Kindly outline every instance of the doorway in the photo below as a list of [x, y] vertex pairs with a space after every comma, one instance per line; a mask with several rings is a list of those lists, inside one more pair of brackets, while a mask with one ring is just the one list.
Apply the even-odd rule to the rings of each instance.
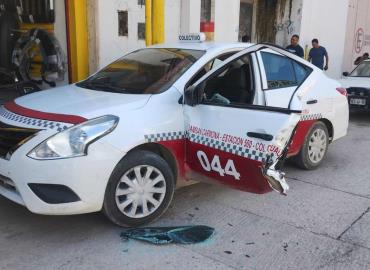
[[240, 3], [239, 27], [239, 41], [246, 42], [251, 42], [252, 38], [253, 26], [254, 4], [254, 0], [241, 0]]

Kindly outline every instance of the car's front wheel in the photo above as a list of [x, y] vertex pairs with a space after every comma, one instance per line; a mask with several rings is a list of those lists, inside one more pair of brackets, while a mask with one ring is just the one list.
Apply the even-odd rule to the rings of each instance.
[[311, 128], [306, 137], [304, 143], [300, 152], [295, 158], [295, 160], [298, 166], [303, 169], [310, 170], [317, 168], [323, 161], [326, 155], [329, 143], [329, 137], [328, 130], [325, 124], [321, 122], [316, 122]]
[[174, 174], [167, 162], [160, 156], [152, 152], [139, 150], [128, 154], [116, 167], [111, 176], [107, 186], [103, 207], [103, 211], [108, 218], [114, 223], [120, 226], [127, 227], [134, 227], [144, 225], [153, 221], [159, 217], [166, 211], [172, 200], [175, 186], [175, 179]]

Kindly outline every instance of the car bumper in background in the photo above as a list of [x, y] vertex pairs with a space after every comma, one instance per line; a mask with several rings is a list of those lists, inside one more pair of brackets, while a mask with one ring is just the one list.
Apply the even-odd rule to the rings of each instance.
[[349, 95], [348, 97], [348, 101], [350, 110], [354, 111], [357, 110], [370, 110], [370, 97], [368, 96], [353, 95]]

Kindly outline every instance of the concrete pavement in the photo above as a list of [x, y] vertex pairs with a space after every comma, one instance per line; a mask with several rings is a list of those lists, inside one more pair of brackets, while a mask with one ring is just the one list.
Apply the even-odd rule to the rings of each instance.
[[302, 171], [288, 164], [286, 171], [291, 189], [286, 198], [274, 192], [264, 195], [256, 195], [233, 190], [218, 186], [200, 184], [184, 188], [177, 192], [173, 203], [169, 210], [155, 225], [180, 225], [203, 224], [216, 228], [216, 235], [209, 241], [202, 244], [186, 246], [174, 245], [156, 246], [134, 241], [123, 242], [119, 236], [122, 229], [113, 226], [100, 214], [63, 217], [50, 217], [31, 214], [25, 209], [0, 197], [0, 269], [178, 269], [366, 269], [370, 269], [370, 166], [370, 114], [357, 114], [352, 116], [348, 136], [332, 145], [329, 150], [329, 154], [322, 167], [315, 171]]

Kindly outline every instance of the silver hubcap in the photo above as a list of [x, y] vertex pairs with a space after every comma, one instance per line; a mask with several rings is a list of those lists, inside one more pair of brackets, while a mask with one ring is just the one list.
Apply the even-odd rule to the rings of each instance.
[[312, 163], [318, 163], [324, 158], [326, 150], [327, 144], [327, 137], [325, 131], [321, 129], [316, 129], [311, 136], [309, 140], [308, 148], [308, 152], [309, 158]]
[[146, 165], [141, 165], [130, 169], [122, 176], [117, 186], [115, 195], [117, 207], [125, 215], [131, 218], [143, 218], [153, 213], [158, 209], [164, 199], [166, 191], [166, 184], [164, 176], [159, 170], [152, 166]]

